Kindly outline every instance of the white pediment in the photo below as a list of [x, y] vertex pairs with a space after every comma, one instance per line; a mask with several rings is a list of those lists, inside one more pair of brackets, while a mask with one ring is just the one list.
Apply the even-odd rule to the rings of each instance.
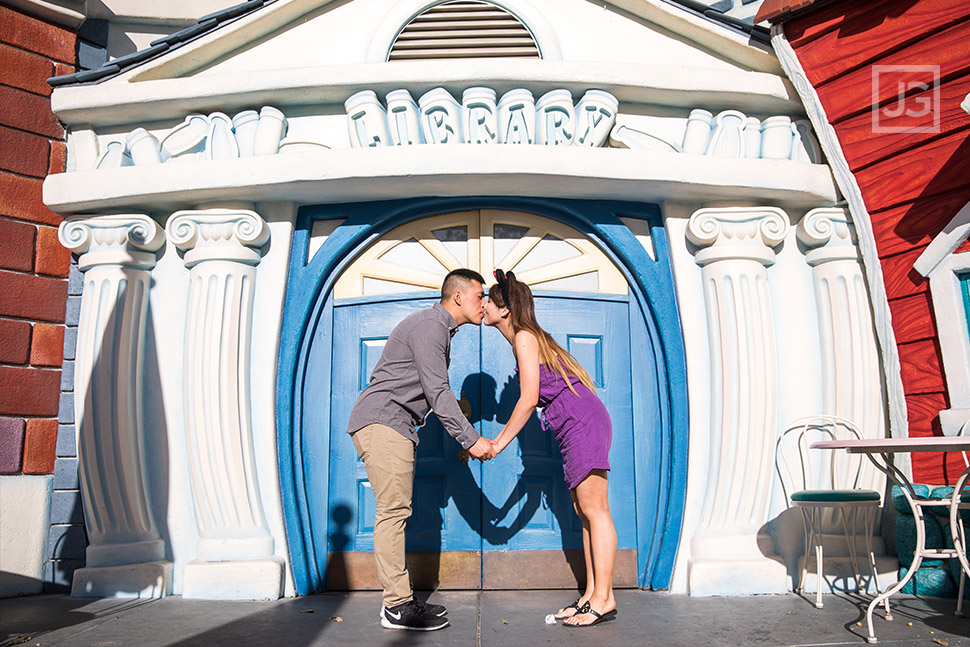
[[[279, 0], [119, 77], [135, 81], [339, 65], [383, 63], [396, 36], [409, 20], [437, 2], [433, 0], [355, 0], [348, 2], [321, 0]], [[518, 18], [531, 32], [541, 48], [543, 60], [630, 64], [721, 70], [737, 70], [782, 73], [768, 46], [749, 43], [747, 37], [658, 0], [644, 0], [606, 3], [583, 0], [489, 0]]]
[[[56, 87], [51, 106], [70, 131], [68, 174], [46, 181], [46, 203], [63, 211], [152, 200], [225, 199], [246, 186], [247, 194], [294, 199], [302, 190], [317, 195], [325, 185], [352, 186], [341, 173], [378, 177], [383, 162], [405, 165], [407, 189], [438, 195], [444, 189], [413, 182], [425, 161], [430, 184], [444, 172], [468, 177], [501, 176], [511, 161], [527, 160], [540, 176], [570, 178], [587, 163], [617, 162], [615, 172], [624, 175], [622, 160], [644, 159], [630, 186], [673, 196], [670, 180], [696, 196], [699, 168], [710, 168], [711, 196], [724, 192], [723, 177], [763, 197], [794, 176], [812, 199], [832, 193], [831, 180], [810, 134], [795, 90], [778, 70], [774, 54], [727, 29], [657, 0], [595, 4], [586, 0], [492, 0], [526, 25], [543, 57], [383, 61], [400, 28], [435, 2], [431, 0], [277, 0], [152, 60], [95, 84]], [[342, 196], [374, 195], [370, 179]], [[615, 149], [603, 158], [578, 148], [632, 149], [633, 157]], [[503, 193], [507, 186], [478, 183], [475, 191]], [[659, 181], [658, 168], [679, 169], [675, 178]], [[474, 144], [446, 151], [439, 144]], [[241, 185], [244, 168], [256, 173]], [[645, 172], [657, 186], [642, 185]], [[147, 194], [144, 189], [156, 181], [163, 183]], [[795, 199], [790, 186], [780, 196]], [[611, 185], [604, 195], [619, 195]], [[231, 178], [223, 187], [220, 172]]]
[[612, 93], [622, 104], [645, 104], [682, 109], [702, 108], [715, 113], [729, 108], [760, 116], [788, 113], [795, 118], [802, 110], [796, 94], [769, 47], [660, 0], [619, 1], [606, 4], [580, 0], [487, 0], [517, 18], [532, 33], [542, 59], [485, 58], [383, 62], [398, 33], [410, 20], [441, 0], [277, 0], [174, 47], [168, 52], [93, 84], [58, 87], [51, 101], [55, 112], [66, 125], [87, 124], [102, 132], [102, 127], [138, 125], [151, 128], [150, 122], [179, 119], [192, 112], [235, 111], [269, 104], [288, 112], [339, 105], [362, 88], [382, 94], [404, 87], [417, 96], [439, 86], [459, 96], [468, 87], [487, 86], [501, 93], [514, 88], [528, 88], [537, 95], [552, 89], [565, 87], [578, 96], [592, 87]]

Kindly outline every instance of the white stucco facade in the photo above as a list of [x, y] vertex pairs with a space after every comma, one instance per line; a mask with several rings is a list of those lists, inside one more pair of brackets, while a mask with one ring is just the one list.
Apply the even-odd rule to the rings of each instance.
[[[277, 455], [277, 374], [288, 271], [292, 239], [299, 206], [435, 196], [508, 196], [658, 203], [662, 210], [686, 359], [689, 427], [686, 500], [670, 591], [699, 595], [784, 592], [801, 542], [779, 518], [785, 507], [774, 468], [775, 439], [789, 420], [825, 412], [865, 420], [867, 435], [885, 435], [882, 381], [856, 239], [832, 176], [804, 119], [804, 110], [771, 50], [662, 2], [589, 3], [583, 0], [496, 0], [529, 27], [543, 56], [540, 60], [483, 59], [382, 62], [400, 27], [432, 2], [280, 0], [166, 54], [99, 83], [57, 88], [51, 104], [69, 131], [68, 172], [46, 179], [43, 198], [50, 208], [69, 217], [61, 236], [70, 247], [69, 228], [142, 222], [152, 235], [129, 236], [126, 229], [110, 241], [113, 256], [91, 257], [89, 265], [126, 279], [148, 281], [138, 346], [141, 386], [128, 394], [130, 415], [110, 414], [92, 433], [135, 439], [145, 472], [126, 474], [123, 491], [145, 490], [145, 508], [154, 525], [138, 541], [161, 541], [162, 551], [117, 564], [89, 562], [75, 594], [266, 598], [295, 594]], [[417, 118], [428, 119], [424, 98], [440, 87], [452, 96], [458, 116], [469, 113], [461, 98], [469, 87], [495, 91], [483, 114], [501, 111], [502, 96], [526, 90], [537, 106], [552, 92], [564, 92], [576, 107], [592, 89], [614, 98], [616, 108], [603, 107], [611, 127], [590, 145], [578, 145], [582, 108], [562, 108], [576, 118], [567, 140], [524, 143], [456, 143], [397, 145], [388, 129], [389, 93], [407, 90]], [[357, 129], [347, 101], [362, 91], [374, 91], [368, 107], [381, 117]], [[108, 534], [92, 536], [93, 552], [135, 539]], [[79, 363], [75, 391], [84, 393], [96, 371]], [[111, 507], [111, 495], [89, 490], [86, 507]], [[109, 490], [118, 485], [108, 473], [90, 477]], [[835, 297], [825, 290], [832, 282], [852, 286]], [[849, 366], [838, 362], [847, 352], [865, 357]], [[97, 301], [99, 292], [85, 285], [85, 304]], [[78, 404], [79, 429], [91, 414]], [[831, 384], [848, 384], [848, 401]], [[427, 142], [435, 121], [420, 126]], [[197, 292], [193, 280], [211, 287]], [[754, 291], [731, 292], [750, 283]]]

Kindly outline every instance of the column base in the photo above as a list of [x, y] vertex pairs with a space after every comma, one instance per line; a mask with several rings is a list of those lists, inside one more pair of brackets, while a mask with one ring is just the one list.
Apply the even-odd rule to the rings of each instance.
[[86, 565], [93, 567], [101, 567], [158, 562], [164, 561], [165, 555], [165, 543], [160, 539], [150, 539], [141, 541], [121, 543], [90, 544], [86, 550]]
[[102, 566], [81, 568], [74, 572], [71, 597], [124, 598], [160, 598], [172, 594], [173, 568], [172, 562], [166, 561], [151, 562], [116, 566]]
[[783, 559], [774, 552], [772, 539], [768, 535], [746, 536], [726, 536], [696, 537], [691, 541], [692, 556], [688, 563], [688, 594], [694, 597], [764, 594], [784, 594], [791, 590], [791, 578]]
[[238, 600], [279, 599], [283, 594], [284, 576], [284, 563], [281, 558], [275, 556], [267, 558], [235, 561], [207, 562], [195, 560], [187, 564], [183, 572], [182, 598]]

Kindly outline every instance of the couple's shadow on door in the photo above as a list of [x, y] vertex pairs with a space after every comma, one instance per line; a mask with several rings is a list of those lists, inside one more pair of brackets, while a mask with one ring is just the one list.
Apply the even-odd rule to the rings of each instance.
[[[411, 517], [407, 533], [408, 551], [420, 554], [422, 563], [418, 568], [409, 568], [416, 588], [434, 590], [448, 577], [442, 573], [441, 555], [443, 551], [477, 550], [480, 542], [496, 550], [529, 549], [564, 549], [577, 582], [585, 578], [582, 563], [575, 563], [575, 552], [582, 549], [582, 530], [563, 478], [563, 469], [558, 444], [534, 413], [512, 444], [496, 459], [484, 463], [481, 485], [476, 478], [479, 463], [472, 459], [466, 463], [461, 460], [459, 445], [449, 436], [434, 415], [420, 431]], [[518, 379], [509, 378], [499, 387], [494, 377], [485, 373], [474, 373], [464, 379], [461, 392], [471, 406], [471, 423], [477, 427], [479, 422], [494, 423], [485, 435], [494, 437], [508, 420], [519, 397]]]

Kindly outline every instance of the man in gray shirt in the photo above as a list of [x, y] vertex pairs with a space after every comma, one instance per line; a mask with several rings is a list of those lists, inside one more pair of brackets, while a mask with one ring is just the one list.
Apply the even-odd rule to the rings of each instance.
[[484, 278], [468, 268], [449, 272], [442, 285], [440, 303], [410, 315], [397, 325], [389, 337], [369, 382], [352, 409], [347, 430], [364, 465], [375, 497], [374, 548], [379, 580], [383, 589], [381, 623], [385, 628], [430, 631], [447, 627], [446, 609], [439, 605], [428, 605], [414, 599], [405, 562], [405, 529], [411, 510], [417, 436], [415, 428], [423, 424], [426, 416], [433, 409], [444, 428], [477, 460], [490, 460], [493, 456], [491, 443], [479, 435], [462, 413], [448, 382], [451, 339], [461, 325], [468, 323], [480, 325], [484, 312]]

